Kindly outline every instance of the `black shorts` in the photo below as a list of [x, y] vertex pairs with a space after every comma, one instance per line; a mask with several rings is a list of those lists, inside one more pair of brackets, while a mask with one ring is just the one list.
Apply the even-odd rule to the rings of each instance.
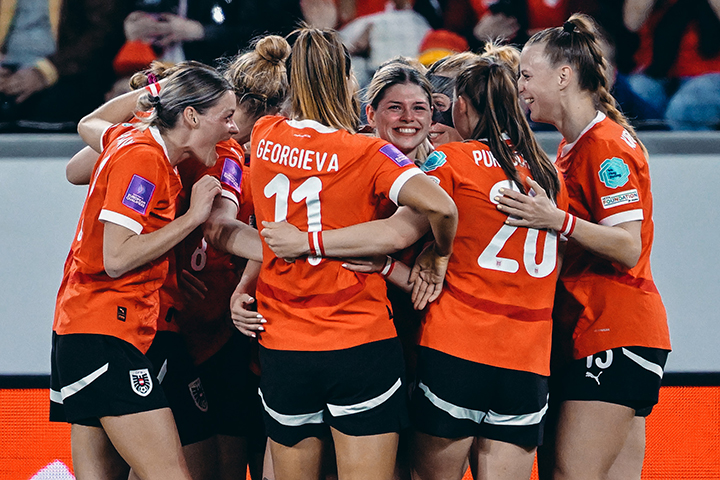
[[669, 351], [644, 347], [620, 347], [593, 355], [572, 362], [553, 373], [551, 383], [553, 401], [561, 402], [569, 400], [588, 401], [599, 401], [627, 406], [635, 410], [637, 416], [648, 416], [657, 402], [665, 364]]
[[258, 394], [259, 378], [250, 371], [250, 339], [236, 331], [226, 344], [214, 355], [198, 366], [210, 406], [210, 424], [214, 434], [248, 438], [248, 442], [258, 442], [264, 449], [265, 441], [264, 428], [262, 418], [262, 408]]
[[444, 438], [481, 437], [524, 446], [539, 446], [542, 442], [548, 398], [548, 378], [537, 374], [485, 365], [463, 359], [426, 347], [419, 347], [416, 387], [412, 400], [412, 417], [415, 428], [423, 433]]
[[101, 427], [99, 419], [106, 416], [118, 416], [160, 409], [169, 406], [163, 390], [159, 387], [152, 363], [132, 344], [112, 336], [93, 334], [80, 334], [58, 335], [53, 331], [51, 362], [50, 421]]
[[199, 442], [211, 437], [213, 433], [210, 424], [210, 406], [198, 368], [194, 364], [183, 339], [178, 333], [166, 331], [159, 331], [156, 335], [146, 355], [152, 363], [157, 374], [157, 379], [163, 390], [173, 414], [182, 446]]
[[363, 436], [399, 432], [408, 425], [403, 355], [399, 339], [393, 338], [346, 349], [329, 351], [285, 351], [260, 348], [261, 371], [260, 394], [263, 403], [265, 424], [268, 436], [274, 441], [290, 447], [307, 437], [322, 437], [328, 434], [331, 427], [346, 435]]

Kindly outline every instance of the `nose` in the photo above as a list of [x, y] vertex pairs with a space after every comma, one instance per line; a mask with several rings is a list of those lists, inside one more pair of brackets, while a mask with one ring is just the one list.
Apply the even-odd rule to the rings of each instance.
[[234, 120], [230, 120], [229, 131], [231, 135], [234, 135], [240, 132]]

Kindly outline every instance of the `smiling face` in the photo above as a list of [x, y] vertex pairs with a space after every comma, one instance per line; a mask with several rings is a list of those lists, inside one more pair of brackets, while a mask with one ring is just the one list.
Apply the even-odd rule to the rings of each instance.
[[390, 142], [402, 152], [412, 158], [411, 154], [428, 136], [431, 123], [432, 111], [427, 94], [423, 88], [413, 83], [397, 84], [387, 88], [376, 109], [369, 105], [366, 110], [368, 122], [376, 130], [379, 137]]
[[195, 117], [198, 121], [194, 124], [193, 140], [191, 144], [191, 149], [193, 153], [201, 162], [207, 166], [211, 166], [215, 164], [217, 157], [215, 150], [215, 145], [219, 142], [227, 140], [233, 135], [238, 134], [238, 129], [233, 118], [236, 107], [236, 98], [234, 92], [228, 90], [220, 99], [217, 104], [207, 110], [202, 114], [198, 114], [195, 110]]
[[543, 44], [533, 44], [524, 48], [521, 54], [520, 67], [520, 75], [518, 81], [519, 96], [525, 103], [530, 112], [531, 119], [536, 122], [556, 124], [560, 110], [560, 86], [559, 81], [560, 77], [559, 68], [553, 67], [545, 53]]

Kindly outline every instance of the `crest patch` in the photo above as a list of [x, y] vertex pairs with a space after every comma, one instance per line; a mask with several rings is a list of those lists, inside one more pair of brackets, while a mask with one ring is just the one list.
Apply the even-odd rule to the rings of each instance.
[[155, 185], [151, 182], [137, 175], [133, 175], [132, 179], [122, 200], [122, 204], [143, 215], [146, 214], [148, 205], [155, 189]]
[[602, 162], [598, 173], [600, 179], [605, 186], [609, 188], [618, 188], [624, 186], [628, 181], [630, 175], [630, 171], [628, 166], [621, 158], [613, 157]]
[[138, 370], [133, 370], [129, 371], [131, 387], [134, 392], [139, 395], [146, 398], [152, 390], [153, 386], [151, 377], [148, 369], [140, 369]]
[[422, 165], [421, 170], [426, 173], [430, 172], [444, 165], [447, 161], [447, 155], [443, 152], [437, 151], [433, 151]]
[[198, 409], [204, 412], [208, 412], [208, 403], [205, 394], [203, 386], [200, 378], [198, 378], [192, 382], [188, 385], [191, 395]]

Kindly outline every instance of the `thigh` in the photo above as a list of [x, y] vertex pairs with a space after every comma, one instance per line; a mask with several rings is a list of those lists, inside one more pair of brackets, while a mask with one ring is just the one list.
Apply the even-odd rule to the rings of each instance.
[[98, 427], [73, 424], [71, 428], [71, 443], [74, 474], [78, 480], [93, 479], [124, 480], [128, 478], [130, 468], [117, 451], [102, 428]]
[[179, 479], [191, 480], [184, 457], [172, 414], [169, 408], [119, 416], [103, 417], [100, 420], [108, 437], [118, 452], [131, 467], [138, 477], [144, 480], [169, 479]]
[[530, 479], [536, 451], [536, 447], [525, 447], [506, 442], [477, 437], [474, 444], [473, 453], [470, 463], [474, 464], [475, 480], [517, 480]]
[[443, 438], [416, 431], [413, 436], [411, 469], [413, 478], [419, 480], [445, 479], [450, 480], [454, 479], [461, 480], [468, 466], [467, 460], [473, 443], [474, 437], [454, 438]]
[[629, 434], [618, 456], [610, 469], [608, 476], [608, 480], [640, 480], [644, 460], [646, 439], [645, 434], [645, 418], [636, 416], [633, 420]]
[[554, 480], [575, 479], [605, 479], [611, 467], [617, 458], [630, 433], [635, 417], [634, 409], [625, 406], [598, 401], [564, 401], [560, 407], [555, 452], [556, 454]]
[[331, 429], [335, 446], [338, 474], [338, 478], [344, 480], [362, 480], [367, 479], [392, 480], [394, 475], [399, 434], [395, 433], [388, 433], [376, 435], [354, 436], [344, 434], [335, 429]]
[[320, 476], [322, 460], [323, 444], [322, 440], [316, 437], [308, 437], [298, 442], [292, 446], [287, 446], [276, 442], [271, 439], [269, 441], [269, 449], [271, 456], [274, 476], [275, 480], [317, 480]]

